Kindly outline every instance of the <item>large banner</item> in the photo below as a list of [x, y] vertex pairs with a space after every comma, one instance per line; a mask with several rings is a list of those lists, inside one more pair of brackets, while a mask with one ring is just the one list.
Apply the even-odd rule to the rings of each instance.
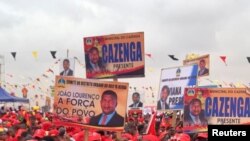
[[145, 72], [144, 69], [145, 62], [144, 61], [144, 32], [139, 32], [135, 33], [115, 34], [103, 36], [85, 37], [84, 40], [85, 59], [86, 67], [86, 78], [103, 78], [124, 77], [135, 77], [139, 76], [143, 77]]
[[208, 54], [209, 55], [204, 55], [193, 59], [185, 60], [183, 61], [183, 65], [199, 64], [197, 65], [199, 65], [198, 74], [199, 77], [208, 76], [209, 76], [210, 62], [210, 55]]
[[54, 103], [54, 112], [58, 117], [54, 118], [54, 122], [58, 124], [68, 125], [73, 126], [83, 126], [87, 128], [93, 128], [105, 130], [123, 130], [125, 114], [126, 113], [128, 89], [128, 83], [114, 82], [107, 82], [95, 80], [90, 80], [71, 77], [56, 76], [55, 92]]
[[250, 124], [250, 93], [244, 88], [187, 88], [185, 91], [185, 97], [184, 120], [184, 132], [196, 132], [207, 131], [207, 124], [215, 125]]
[[184, 91], [185, 87], [191, 87], [196, 86], [197, 82], [197, 75], [198, 65], [194, 65], [190, 66], [184, 66], [172, 68], [162, 69], [160, 81], [160, 85], [158, 97], [157, 106], [157, 110], [163, 110], [170, 109], [174, 110], [179, 109], [183, 109], [183, 103]]

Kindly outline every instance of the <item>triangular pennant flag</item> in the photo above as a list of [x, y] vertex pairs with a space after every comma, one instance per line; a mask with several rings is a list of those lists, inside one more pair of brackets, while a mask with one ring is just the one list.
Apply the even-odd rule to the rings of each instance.
[[54, 74], [54, 71], [52, 69], [48, 69], [47, 72], [50, 72]]
[[10, 74], [6, 74], [7, 76], [12, 77], [14, 76]]
[[56, 64], [61, 60], [59, 59], [54, 63]]
[[152, 57], [152, 55], [148, 53], [146, 53], [144, 54], [150, 58]]
[[151, 91], [152, 90], [153, 90], [151, 86], [149, 87]]
[[235, 88], [237, 87], [231, 82], [229, 85], [230, 87]]
[[248, 62], [250, 63], [250, 57], [247, 57]]
[[44, 74], [42, 76], [46, 78], [48, 78], [48, 76]]
[[12, 57], [13, 55], [14, 60], [16, 60], [16, 52], [11, 52]]
[[226, 60], [226, 56], [220, 56], [221, 60], [226, 64], [224, 65], [227, 65]]
[[36, 60], [38, 57], [38, 52], [37, 51], [33, 51], [32, 54], [32, 55]]
[[51, 55], [52, 55], [53, 59], [56, 59], [56, 55], [55, 57], [56, 51], [50, 51]]
[[148, 68], [149, 72], [154, 72], [154, 68], [150, 67]]
[[177, 58], [176, 59], [174, 55], [168, 55], [172, 60], [176, 61], [180, 60]]

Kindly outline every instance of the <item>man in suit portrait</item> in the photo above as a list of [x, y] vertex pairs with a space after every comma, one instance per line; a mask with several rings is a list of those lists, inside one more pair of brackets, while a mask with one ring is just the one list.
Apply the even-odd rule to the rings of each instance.
[[157, 110], [160, 110], [169, 109], [169, 105], [167, 103], [167, 99], [170, 93], [170, 90], [168, 86], [166, 85], [162, 87], [160, 96], [160, 100], [158, 100], [157, 105]]
[[202, 104], [200, 99], [196, 98], [195, 98], [191, 100], [187, 108], [185, 109], [184, 122], [185, 125], [207, 125], [207, 119], [205, 118], [204, 111], [202, 108]]
[[134, 108], [138, 108], [143, 107], [143, 104], [140, 100], [140, 94], [138, 92], [134, 92], [132, 95], [133, 104], [129, 105], [129, 107]]
[[201, 59], [199, 63], [199, 67], [200, 67], [198, 74], [198, 76], [208, 75], [209, 74], [209, 70], [210, 69], [206, 68], [206, 63], [204, 59]]
[[64, 59], [63, 62], [63, 68], [64, 70], [59, 74], [62, 76], [73, 76], [73, 70], [70, 69], [70, 63], [69, 59]]
[[93, 73], [104, 72], [106, 69], [105, 65], [102, 62], [102, 60], [100, 56], [99, 57], [99, 52], [98, 48], [94, 47], [93, 47], [89, 49], [88, 53], [88, 57], [85, 59], [87, 60], [86, 63], [86, 68], [88, 73]]
[[115, 127], [120, 127], [124, 125], [124, 117], [123, 117], [117, 113], [115, 109], [116, 109], [117, 105], [117, 95], [114, 91], [110, 90], [105, 90], [107, 91], [104, 91], [101, 97], [101, 101], [100, 103], [102, 111], [102, 113], [96, 116], [90, 118], [90, 120], [89, 124], [91, 125], [98, 126]]

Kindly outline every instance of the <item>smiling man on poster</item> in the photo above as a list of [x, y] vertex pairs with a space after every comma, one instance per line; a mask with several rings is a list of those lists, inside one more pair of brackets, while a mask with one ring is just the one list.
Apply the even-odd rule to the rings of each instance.
[[102, 113], [98, 115], [91, 118], [89, 124], [95, 126], [99, 126], [116, 127], [120, 127], [124, 125], [124, 118], [116, 112], [117, 102], [117, 95], [114, 91], [110, 90], [105, 90], [107, 91], [104, 91], [101, 97], [101, 101], [100, 103], [102, 111]]

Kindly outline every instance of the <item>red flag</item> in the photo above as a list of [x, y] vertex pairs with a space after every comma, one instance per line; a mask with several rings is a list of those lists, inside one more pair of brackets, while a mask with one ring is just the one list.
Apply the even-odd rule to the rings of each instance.
[[155, 122], [156, 114], [155, 113], [151, 116], [153, 116], [151, 121], [149, 125], [148, 135], [149, 134], [156, 135], [155, 126]]
[[227, 65], [226, 60], [226, 56], [220, 56], [221, 60]]
[[144, 54], [150, 58], [153, 56], [150, 54], [146, 53]]

